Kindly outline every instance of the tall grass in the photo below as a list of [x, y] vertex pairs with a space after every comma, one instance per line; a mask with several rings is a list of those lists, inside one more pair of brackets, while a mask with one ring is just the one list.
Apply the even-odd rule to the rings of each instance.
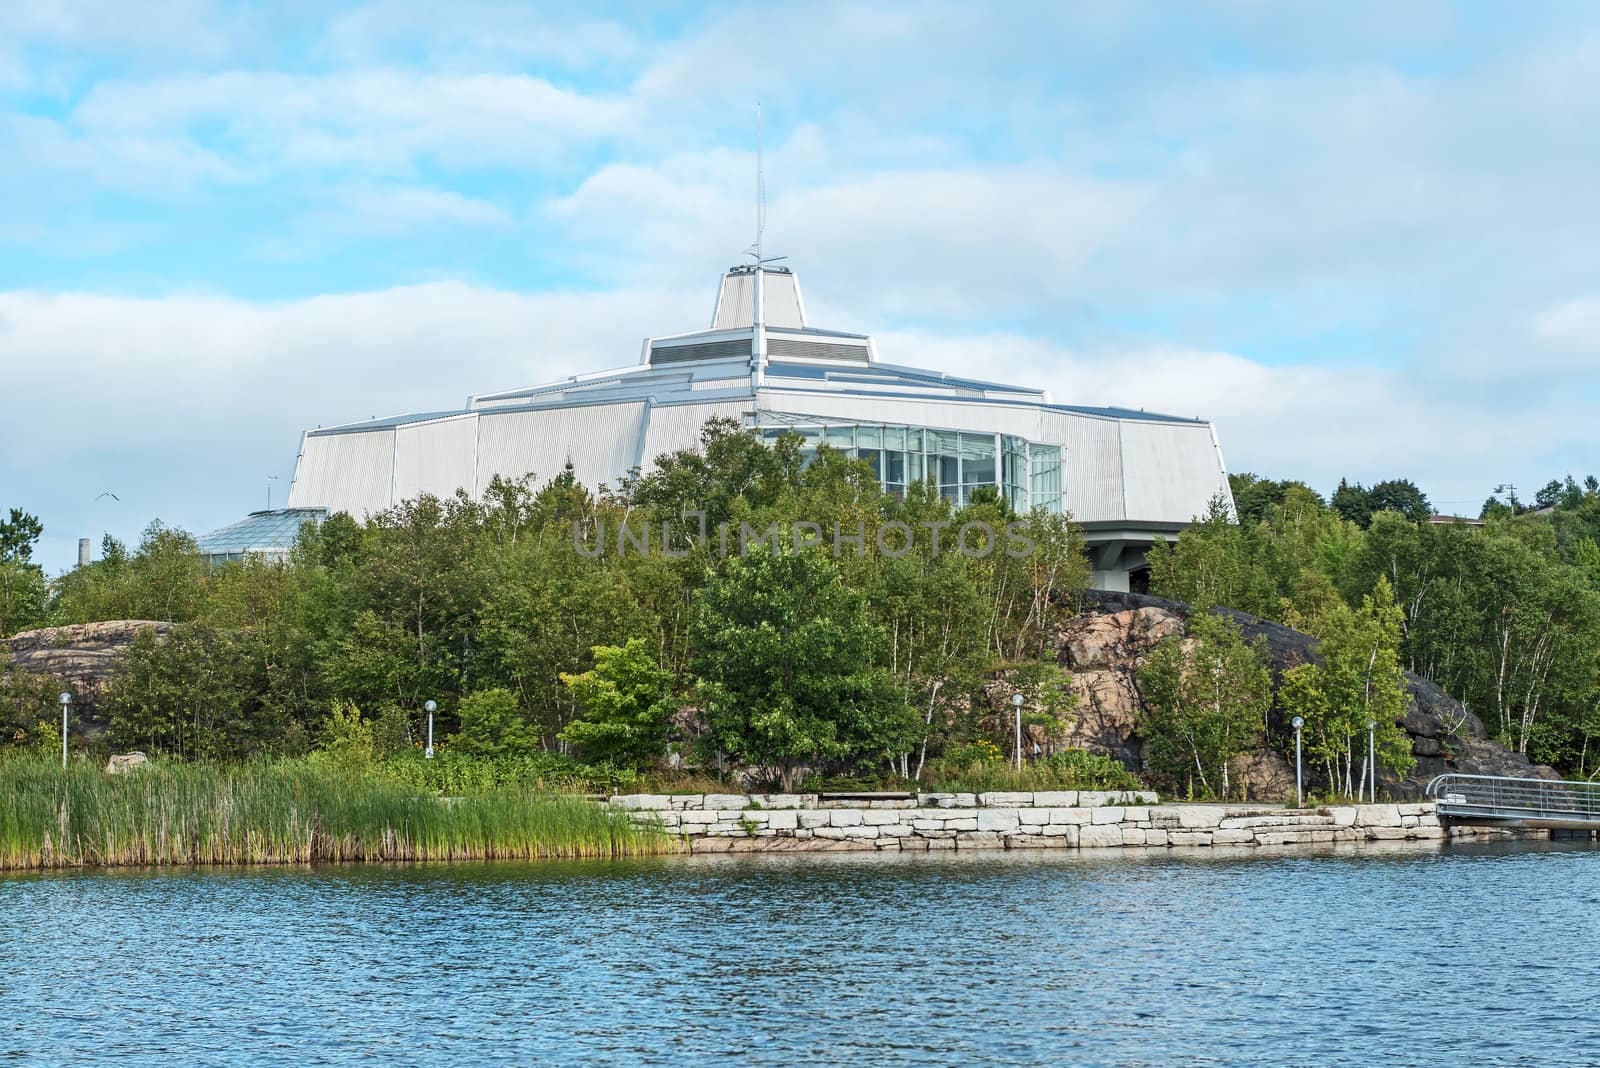
[[546, 857], [613, 857], [671, 850], [672, 841], [657, 829], [636, 824], [623, 814], [570, 795], [496, 791], [446, 799], [371, 769], [349, 768], [314, 760], [264, 762], [235, 766], [159, 763], [113, 777], [81, 761], [64, 769], [47, 759], [14, 755], [0, 760], [0, 870], [105, 865], [273, 864], [348, 861], [523, 859]]
[[925, 778], [929, 790], [965, 792], [1078, 790], [1138, 790], [1144, 785], [1118, 761], [1111, 757], [1075, 750], [1069, 750], [1025, 764], [1019, 772], [1010, 764], [995, 760], [961, 761], [947, 760], [934, 763]]

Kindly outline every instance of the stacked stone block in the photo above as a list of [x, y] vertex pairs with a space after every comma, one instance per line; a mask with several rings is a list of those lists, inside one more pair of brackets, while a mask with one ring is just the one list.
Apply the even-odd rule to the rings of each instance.
[[[1184, 846], [1272, 846], [1442, 839], [1447, 836], [1429, 803], [1349, 805], [1297, 810], [1266, 806], [1207, 804], [1162, 805], [1152, 792], [923, 793], [914, 797], [856, 798], [844, 803], [815, 795], [626, 795], [609, 801], [681, 838], [690, 852], [766, 851], [847, 849], [878, 850], [1157, 848]], [[1482, 833], [1462, 827], [1451, 834]]]

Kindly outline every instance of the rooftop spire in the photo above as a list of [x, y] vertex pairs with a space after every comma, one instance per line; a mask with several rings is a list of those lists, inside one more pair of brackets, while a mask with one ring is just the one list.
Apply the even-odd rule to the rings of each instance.
[[745, 250], [745, 255], [752, 260], [751, 266], [759, 274], [762, 266], [785, 260], [788, 256], [764, 257], [763, 249], [765, 222], [765, 195], [761, 105], [757, 100], [756, 107], [756, 163], [755, 186], [755, 236], [753, 244]]
[[755, 263], [759, 266], [762, 261], [762, 243], [764, 232], [765, 206], [764, 174], [761, 129], [761, 106], [758, 99], [756, 106], [756, 219], [755, 241], [753, 247]]

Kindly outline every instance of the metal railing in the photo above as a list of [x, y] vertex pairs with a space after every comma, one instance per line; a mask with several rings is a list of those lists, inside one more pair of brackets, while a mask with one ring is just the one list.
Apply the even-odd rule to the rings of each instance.
[[1496, 820], [1539, 820], [1563, 823], [1600, 825], [1600, 783], [1446, 773], [1429, 782], [1426, 794], [1435, 801], [1437, 813], [1442, 816]]

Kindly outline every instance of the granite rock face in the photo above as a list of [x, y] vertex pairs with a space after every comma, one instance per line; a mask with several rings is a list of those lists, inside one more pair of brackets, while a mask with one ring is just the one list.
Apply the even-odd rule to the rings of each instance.
[[1064, 741], [1065, 746], [1105, 753], [1137, 767], [1139, 756], [1135, 721], [1141, 705], [1135, 677], [1144, 657], [1166, 637], [1184, 632], [1184, 617], [1165, 606], [1134, 606], [1106, 612], [1082, 614], [1069, 621], [1060, 634], [1059, 663], [1071, 672], [1073, 690], [1077, 698], [1072, 725]]
[[1269, 749], [1259, 749], [1234, 758], [1229, 764], [1230, 783], [1243, 792], [1245, 799], [1252, 801], [1275, 801], [1293, 797], [1295, 786], [1294, 770], [1292, 764], [1276, 751]]
[[1145, 606], [1127, 608], [1103, 613], [1079, 615], [1068, 623], [1061, 634], [1060, 654], [1063, 665], [1073, 669], [1088, 668], [1115, 663], [1122, 664], [1138, 659], [1158, 645], [1164, 638], [1184, 631], [1186, 617], [1169, 606]]
[[[1059, 657], [1063, 666], [1089, 677], [1082, 687], [1094, 687], [1102, 672], [1126, 680], [1126, 684], [1108, 693], [1103, 686], [1093, 702], [1080, 702], [1080, 708], [1092, 726], [1081, 743], [1085, 748], [1115, 756], [1136, 767], [1141, 744], [1133, 731], [1139, 698], [1133, 683], [1141, 657], [1167, 634], [1181, 632], [1193, 610], [1187, 605], [1147, 595], [1089, 590], [1080, 597], [1081, 614], [1064, 628]], [[1556, 779], [1558, 772], [1488, 740], [1483, 723], [1432, 681], [1407, 672], [1405, 677], [1411, 699], [1401, 725], [1411, 737], [1416, 766], [1403, 780], [1381, 771], [1378, 788], [1396, 799], [1420, 798], [1432, 777], [1448, 772]], [[1316, 659], [1315, 639], [1290, 627], [1222, 608], [1218, 613], [1238, 622], [1247, 641], [1260, 640], [1266, 648], [1276, 684], [1285, 670]], [[1293, 768], [1280, 756], [1262, 750], [1246, 759], [1239, 778], [1253, 796], [1277, 801], [1293, 790]], [[1274, 707], [1268, 718], [1276, 735], [1288, 731], [1281, 709]]]

